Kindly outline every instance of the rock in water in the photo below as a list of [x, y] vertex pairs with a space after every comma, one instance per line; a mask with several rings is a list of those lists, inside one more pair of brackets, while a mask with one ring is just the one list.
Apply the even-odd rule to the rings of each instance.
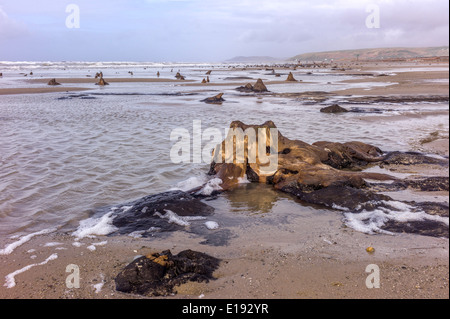
[[[424, 205], [420, 203], [398, 201], [380, 193], [383, 189], [393, 191], [409, 188], [428, 191], [448, 189], [448, 178], [432, 178], [410, 182], [400, 181], [395, 177], [385, 174], [366, 172], [362, 171], [371, 164], [377, 163], [382, 164], [411, 165], [419, 163], [429, 163], [448, 166], [448, 160], [431, 158], [420, 154], [412, 154], [395, 152], [386, 154], [377, 147], [360, 142], [341, 143], [322, 141], [311, 145], [298, 140], [291, 140], [283, 136], [272, 121], [259, 125], [247, 125], [239, 121], [231, 122], [229, 133], [225, 140], [215, 149], [209, 174], [223, 181], [220, 188], [227, 190], [237, 187], [240, 180], [246, 176], [249, 181], [270, 184], [276, 189], [293, 195], [304, 202], [341, 210], [354, 214], [387, 211], [394, 213], [407, 210], [412, 214], [427, 214], [431, 216], [419, 222], [397, 222], [394, 218], [383, 223], [378, 229], [400, 232], [407, 232], [438, 237], [448, 237], [448, 225], [430, 215], [436, 215], [448, 218], [448, 205]], [[376, 184], [367, 180], [393, 181], [391, 185]]]
[[182, 76], [178, 71], [175, 77], [179, 80], [185, 80], [185, 78], [186, 77]]
[[342, 113], [349, 112], [348, 110], [342, 107], [337, 104], [333, 104], [333, 105], [321, 109], [320, 112], [325, 113]]
[[[367, 163], [382, 159], [381, 154], [377, 152], [378, 148], [365, 144], [356, 142], [344, 144], [325, 142], [328, 148], [324, 148], [319, 145], [310, 145], [301, 141], [289, 139], [281, 135], [274, 123], [269, 121], [261, 125], [247, 125], [239, 121], [231, 122], [229, 134], [216, 151], [213, 158], [217, 161], [222, 157], [222, 163], [217, 163], [213, 160], [210, 172], [225, 182], [220, 186], [225, 189], [237, 185], [232, 181], [237, 181], [246, 175], [252, 181], [265, 183], [269, 182], [279, 189], [292, 183], [303, 189], [316, 189], [342, 183], [358, 187], [364, 186], [363, 173], [342, 171], [338, 168], [359, 167], [359, 163]], [[233, 145], [236, 154], [227, 151], [226, 145]], [[243, 159], [237, 161], [237, 150], [245, 155]], [[243, 136], [244, 132], [254, 133], [254, 138]], [[249, 154], [254, 154], [258, 152], [258, 159], [248, 158]], [[259, 149], [266, 149], [268, 154], [259, 154]], [[259, 145], [259, 134], [263, 140], [264, 146]], [[235, 137], [240, 131], [242, 134], [239, 139]], [[271, 165], [262, 165], [261, 162], [267, 163]], [[260, 159], [260, 155], [266, 157]], [[271, 166], [269, 170], [266, 166]]]
[[53, 86], [62, 85], [55, 80], [57, 79], [51, 79], [48, 83], [48, 85]]
[[200, 200], [185, 192], [181, 191], [172, 191], [148, 196], [133, 202], [121, 206], [128, 208], [116, 216], [113, 221], [113, 225], [118, 228], [117, 234], [129, 234], [135, 232], [142, 232], [143, 237], [152, 236], [150, 229], [159, 229], [160, 232], [170, 232], [184, 229], [185, 225], [187, 224], [185, 220], [191, 217], [208, 216], [214, 213], [214, 208], [204, 203]]
[[206, 79], [203, 79], [201, 83], [204, 84], [208, 83], [207, 82]]
[[200, 102], [203, 102], [211, 104], [223, 104], [221, 103], [225, 101], [222, 96], [225, 94], [221, 93], [217, 95], [216, 96], [205, 99]]
[[174, 287], [184, 284], [190, 281], [195, 282], [207, 282], [214, 279], [213, 274], [218, 268], [221, 260], [199, 252], [187, 250], [173, 256], [170, 250], [139, 258], [127, 266], [115, 277], [116, 290], [121, 292], [141, 295], [150, 297], [167, 296], [174, 294]]
[[294, 77], [292, 73], [293, 72], [290, 72], [286, 81], [288, 81], [297, 82], [297, 81]]
[[160, 76], [160, 72], [158, 70], [157, 75], [158, 79]]
[[241, 92], [249, 93], [254, 92], [253, 89], [253, 85], [250, 83], [248, 83], [244, 86], [242, 86], [235, 89]]
[[263, 92], [268, 92], [268, 90], [267, 88], [261, 79], [258, 79], [256, 83], [253, 87], [253, 91], [256, 92], [260, 93]]
[[258, 79], [255, 85], [253, 85], [249, 83], [244, 86], [242, 86], [235, 89], [239, 91], [241, 92], [250, 93], [254, 92], [255, 93], [269, 92], [267, 89], [267, 88], [261, 79]]
[[96, 82], [96, 85], [105, 86], [105, 85], [109, 85], [110, 84], [106, 82], [103, 78], [102, 76], [97, 84]]
[[4, 74], [0, 73], [0, 77], [4, 76], [2, 75]]

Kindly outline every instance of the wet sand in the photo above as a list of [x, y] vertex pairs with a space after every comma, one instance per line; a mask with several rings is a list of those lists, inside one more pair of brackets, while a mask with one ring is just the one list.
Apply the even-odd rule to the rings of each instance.
[[[125, 299], [145, 299], [145, 297], [116, 292], [114, 280], [118, 273], [137, 256], [170, 250], [175, 254], [190, 249], [206, 253], [222, 260], [219, 268], [214, 274], [215, 280], [205, 283], [188, 283], [176, 288], [176, 294], [165, 298], [174, 299], [403, 299], [449, 299], [449, 239], [406, 234], [390, 235], [386, 234], [370, 235], [359, 232], [347, 227], [340, 212], [331, 210], [305, 208], [293, 212], [289, 210], [280, 218], [262, 214], [253, 216], [251, 222], [227, 228], [232, 234], [230, 241], [217, 246], [204, 244], [204, 237], [192, 233], [189, 229], [154, 238], [142, 239], [120, 236], [85, 238], [77, 241], [68, 230], [61, 229], [51, 234], [38, 236], [18, 247], [10, 255], [0, 255], [0, 279], [4, 280], [0, 288], [0, 298]], [[448, 169], [427, 165], [404, 166], [390, 165], [389, 171], [404, 174], [438, 176], [448, 173]], [[370, 273], [365, 270], [370, 265], [377, 265], [380, 270], [380, 288], [369, 289], [365, 283]], [[77, 265], [80, 270], [80, 288], [68, 288], [65, 281], [71, 273], [66, 271], [67, 265]], [[435, 198], [448, 198], [448, 192], [419, 192], [415, 198], [430, 202]], [[9, 288], [5, 287], [8, 275], [33, 264], [37, 265], [14, 276], [15, 287]], [[43, 265], [38, 265], [55, 253], [58, 257]], [[375, 251], [372, 255], [365, 250], [372, 246]], [[411, 192], [397, 195], [411, 198]]]
[[[370, 77], [363, 79], [341, 81], [344, 83], [366, 83], [370, 82], [383, 83], [388, 83], [389, 85], [385, 87], [373, 87], [369, 89], [349, 89], [332, 92], [338, 95], [420, 95], [444, 95], [448, 96], [449, 90], [449, 83], [441, 82], [432, 82], [436, 80], [449, 80], [449, 71], [427, 71], [425, 72], [403, 72], [391, 75]], [[384, 70], [384, 67], [379, 67], [378, 70]]]
[[[366, 235], [345, 227], [341, 222], [339, 214], [335, 212], [327, 212], [322, 216], [315, 216], [315, 220], [302, 216], [293, 216], [289, 224], [266, 225], [256, 222], [254, 226], [233, 230], [236, 236], [227, 246], [217, 247], [199, 245], [200, 239], [186, 232], [175, 233], [164, 240], [150, 239], [144, 240], [125, 237], [113, 237], [81, 240], [82, 247], [73, 247], [74, 240], [72, 236], [54, 234], [38, 237], [18, 248], [9, 256], [0, 256], [0, 279], [27, 265], [41, 262], [56, 252], [58, 258], [42, 266], [37, 266], [14, 277], [16, 286], [12, 288], [0, 287], [0, 298], [89, 298], [112, 299], [144, 298], [115, 291], [114, 277], [138, 255], [144, 255], [169, 249], [174, 253], [193, 248], [221, 259], [221, 266], [213, 275], [218, 279], [205, 283], [188, 283], [177, 288], [177, 294], [169, 298], [197, 299], [201, 296], [207, 299], [288, 299], [337, 298], [449, 298], [448, 239], [443, 239], [410, 235]], [[366, 267], [372, 264], [379, 265], [381, 285], [379, 289], [369, 289], [366, 285]], [[66, 283], [66, 266], [76, 264], [80, 270], [80, 288], [67, 288]], [[108, 244], [97, 246], [95, 252], [87, 249], [91, 244], [104, 242]], [[365, 249], [370, 246], [375, 248], [375, 254], [368, 254]], [[46, 243], [58, 242], [58, 246], [44, 247]], [[96, 291], [97, 284], [103, 284], [100, 291]]]
[[[408, 234], [390, 235], [367, 235], [348, 228], [342, 223], [342, 215], [337, 211], [320, 210], [320, 213], [291, 214], [284, 223], [274, 224], [264, 222], [265, 216], [255, 217], [254, 224], [230, 228], [233, 236], [226, 246], [212, 246], [201, 244], [204, 239], [188, 232], [176, 232], [165, 238], [135, 239], [128, 237], [102, 237], [80, 239], [80, 247], [73, 246], [75, 239], [63, 231], [35, 237], [17, 248], [9, 255], [0, 255], [0, 298], [88, 298], [113, 299], [144, 298], [115, 291], [114, 277], [137, 256], [170, 249], [175, 254], [187, 248], [207, 253], [222, 260], [221, 266], [214, 274], [217, 279], [207, 284], [188, 283], [178, 288], [178, 294], [169, 298], [233, 299], [238, 298], [283, 299], [352, 298], [409, 298], [449, 298], [449, 240]], [[385, 81], [399, 83], [388, 87], [373, 88], [372, 90], [356, 89], [333, 92], [337, 95], [386, 95], [390, 94], [413, 95], [427, 94], [448, 95], [448, 83], [422, 82], [431, 79], [448, 79], [448, 72], [432, 72], [426, 75], [407, 72], [399, 75], [356, 80], [362, 82]], [[366, 285], [366, 267], [371, 264], [379, 265], [381, 288], [369, 290]], [[80, 288], [67, 288], [66, 283], [66, 266], [76, 264], [80, 270]], [[443, 138], [420, 144], [432, 153], [448, 155], [448, 139]], [[1, 89], [10, 94], [44, 93], [53, 91], [86, 90], [82, 88], [52, 88]], [[16, 286], [11, 288], [4, 287], [7, 275], [32, 264], [36, 265], [14, 276]], [[127, 79], [105, 79], [109, 82], [169, 81], [182, 82], [176, 80], [131, 78]], [[96, 83], [94, 78], [57, 80], [62, 83]], [[427, 173], [427, 167], [403, 167], [403, 172]], [[45, 265], [38, 265], [53, 254], [57, 254], [57, 259], [48, 261]], [[375, 247], [375, 254], [366, 253], [366, 247]], [[441, 192], [437, 194], [430, 193], [423, 196], [447, 196]], [[47, 79], [35, 79], [33, 83], [44, 83]], [[94, 251], [87, 249], [97, 242]]]
[[426, 143], [422, 144], [421, 148], [420, 148], [422, 151], [445, 156], [449, 157], [449, 140], [448, 138], [446, 139], [439, 139]]
[[[193, 80], [179, 80], [175, 79], [155, 78], [118, 78], [110, 77], [112, 78], [104, 77], [105, 81], [109, 83], [157, 83], [176, 82], [181, 83], [186, 82], [190, 82]], [[86, 83], [90, 83], [94, 84], [99, 82], [99, 80], [92, 77], [88, 77], [84, 78], [60, 78], [56, 79], [58, 83], [65, 84], [73, 84]], [[32, 84], [41, 83], [47, 83], [52, 79], [46, 78], [35, 79], [25, 81]]]
[[91, 89], [89, 88], [88, 88], [66, 87], [57, 86], [59, 87], [51, 87], [29, 88], [14, 88], [0, 89], [0, 95], [5, 95], [26, 94], [40, 94], [47, 93], [64, 92], [68, 92], [87, 91]]

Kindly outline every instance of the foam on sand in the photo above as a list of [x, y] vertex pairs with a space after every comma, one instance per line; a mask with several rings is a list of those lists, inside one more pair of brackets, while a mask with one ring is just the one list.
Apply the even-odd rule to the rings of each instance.
[[159, 217], [163, 219], [167, 219], [169, 223], [173, 223], [183, 227], [190, 226], [190, 221], [204, 220], [207, 218], [200, 216], [180, 216], [173, 212], [169, 210], [165, 210], [166, 214], [164, 215], [158, 212], [157, 211], [154, 215]]
[[22, 245], [30, 240], [34, 237], [36, 236], [48, 234], [56, 231], [56, 228], [51, 228], [49, 229], [45, 229], [41, 231], [32, 233], [21, 237], [20, 238], [19, 240], [6, 246], [5, 248], [0, 250], [0, 255], [8, 255], [12, 253], [16, 248]]
[[87, 247], [87, 249], [91, 251], [95, 251], [97, 246], [104, 246], [109, 242], [105, 241], [101, 241], [103, 242], [95, 243], [94, 243]]
[[393, 201], [381, 201], [379, 208], [372, 211], [363, 210], [359, 213], [348, 212], [344, 214], [345, 218], [345, 222], [347, 226], [364, 233], [371, 234], [379, 233], [394, 234], [381, 228], [390, 221], [394, 221], [404, 223], [418, 221], [427, 221], [425, 220], [433, 221], [449, 225], [449, 218], [428, 214], [422, 211], [414, 211], [413, 207], [405, 203]]
[[214, 178], [214, 179], [209, 180], [197, 194], [200, 195], [209, 196], [215, 191], [221, 191], [222, 189], [223, 188], [219, 185], [223, 184], [223, 183], [222, 179], [218, 178]]
[[92, 286], [94, 289], [96, 294], [100, 293], [103, 287], [105, 282], [104, 281], [104, 275], [102, 274], [100, 275], [101, 279], [101, 282], [97, 284], [92, 285]]
[[210, 230], [215, 230], [219, 228], [219, 224], [217, 222], [211, 221], [207, 221], [206, 223], [205, 221], [205, 226]]
[[46, 264], [50, 261], [54, 260], [58, 258], [58, 254], [53, 254], [50, 256], [44, 261], [40, 263], [36, 264], [32, 264], [24, 267], [11, 273], [6, 276], [5, 277], [6, 283], [3, 285], [9, 289], [12, 288], [16, 286], [15, 277], [16, 276], [36, 266], [41, 266]]
[[113, 208], [109, 213], [97, 218], [89, 218], [80, 222], [80, 224], [76, 231], [71, 234], [79, 239], [88, 237], [91, 238], [97, 236], [105, 236], [110, 234], [113, 232], [117, 231], [117, 227], [113, 226], [112, 223], [115, 217], [115, 211]]

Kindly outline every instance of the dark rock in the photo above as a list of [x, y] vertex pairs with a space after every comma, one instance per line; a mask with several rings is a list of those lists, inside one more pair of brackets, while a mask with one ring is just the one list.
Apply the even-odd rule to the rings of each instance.
[[209, 104], [221, 104], [226, 100], [221, 97], [225, 94], [221, 93], [217, 95], [216, 96], [205, 99], [201, 101]]
[[109, 85], [110, 84], [106, 82], [102, 76], [97, 84], [96, 82], [96, 85], [105, 86], [105, 85]]
[[261, 79], [258, 79], [255, 85], [253, 85], [249, 83], [242, 87], [243, 86], [236, 88], [236, 90], [240, 92], [251, 93], [258, 93], [269, 92], [267, 88]]
[[360, 169], [370, 163], [378, 162], [384, 160], [383, 151], [376, 147], [359, 142], [350, 142], [342, 144], [338, 143], [328, 142], [316, 142], [311, 145], [317, 146], [324, 150], [326, 150], [328, 154], [328, 158], [322, 160], [322, 163], [329, 165], [334, 168], [339, 169]]
[[53, 86], [62, 85], [55, 80], [57, 79], [51, 79], [48, 83], [48, 85]]
[[449, 238], [449, 227], [442, 223], [430, 220], [416, 221], [411, 221], [404, 223], [392, 220], [388, 220], [383, 227], [383, 230], [395, 233], [405, 233], [418, 234], [418, 235], [444, 238]]
[[449, 207], [448, 203], [428, 202], [422, 202], [418, 203], [413, 203], [414, 205], [425, 212], [430, 215], [439, 216], [449, 218]]
[[180, 74], [180, 72], [177, 72], [176, 76], [174, 77], [177, 78], [179, 80], [185, 80], [185, 77]]
[[342, 107], [337, 104], [333, 104], [333, 105], [321, 109], [320, 112], [325, 113], [341, 113], [348, 112], [348, 110]]
[[389, 152], [381, 163], [385, 164], [408, 165], [429, 164], [436, 165], [447, 166], [449, 163], [448, 159], [444, 159], [427, 156], [421, 153], [413, 152]]
[[199, 252], [187, 250], [173, 256], [170, 250], [139, 258], [127, 266], [115, 277], [116, 290], [121, 292], [141, 295], [150, 297], [167, 296], [174, 294], [174, 288], [190, 281], [195, 282], [208, 282], [214, 279], [213, 274], [218, 268], [221, 260]]
[[389, 109], [371, 108], [373, 107], [368, 108], [364, 107], [365, 108], [359, 107], [353, 107], [348, 111], [353, 113], [370, 114], [382, 114], [382, 113], [391, 111], [393, 111]]
[[358, 207], [360, 211], [363, 203], [365, 209], [372, 210], [379, 206], [379, 202], [383, 200], [390, 200], [391, 198], [387, 196], [374, 193], [348, 186], [342, 185], [336, 185], [316, 190], [308, 191], [302, 191], [301, 188], [294, 186], [288, 186], [281, 188], [282, 191], [293, 195], [302, 201], [312, 204], [324, 206], [329, 208], [340, 207], [355, 211]]
[[113, 221], [113, 225], [118, 228], [117, 234], [129, 234], [136, 231], [143, 231], [142, 237], [153, 236], [148, 230], [154, 228], [159, 229], [159, 232], [169, 232], [184, 229], [184, 226], [175, 223], [171, 223], [169, 219], [171, 214], [175, 213], [179, 217], [206, 216], [213, 215], [214, 208], [204, 203], [200, 200], [185, 192], [179, 191], [172, 191], [159, 194], [147, 196], [134, 202], [123, 205], [119, 208], [126, 207], [132, 207], [117, 214]]
[[253, 89], [253, 85], [249, 83], [248, 83], [244, 86], [242, 86], [235, 89], [238, 90], [240, 92], [250, 93], [254, 92]]

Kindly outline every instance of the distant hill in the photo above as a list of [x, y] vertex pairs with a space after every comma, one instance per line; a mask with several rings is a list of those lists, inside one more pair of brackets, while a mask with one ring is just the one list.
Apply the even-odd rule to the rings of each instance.
[[225, 61], [225, 62], [232, 63], [268, 63], [279, 62], [285, 60], [285, 59], [280, 58], [276, 58], [268, 56], [238, 56], [231, 59]]
[[330, 60], [332, 59], [336, 61], [343, 60], [354, 60], [358, 58], [360, 60], [382, 60], [403, 59], [423, 57], [428, 57], [449, 56], [449, 49], [448, 45], [443, 47], [410, 48], [385, 48], [369, 49], [349, 50], [333, 51], [310, 53], [301, 54], [289, 59], [291, 61], [297, 60], [302, 61], [319, 61]]

